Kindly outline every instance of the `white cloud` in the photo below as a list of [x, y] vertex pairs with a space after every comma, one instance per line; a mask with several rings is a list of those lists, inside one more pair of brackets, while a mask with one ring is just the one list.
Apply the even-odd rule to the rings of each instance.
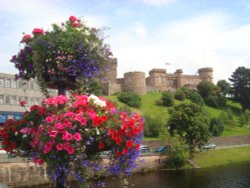
[[[165, 23], [151, 34], [144, 25], [143, 32], [148, 34], [143, 40], [139, 40], [138, 35], [134, 34], [133, 30], [136, 30], [136, 23], [126, 30], [111, 37], [111, 43], [114, 54], [118, 59], [118, 74], [121, 78], [124, 72], [131, 71], [142, 71], [147, 73], [153, 68], [167, 68], [169, 72], [174, 72], [177, 68], [182, 68], [185, 74], [195, 74], [200, 67], [212, 67], [214, 71], [215, 84], [219, 79], [228, 79], [236, 68], [240, 66], [250, 67], [250, 52], [249, 48], [250, 38], [250, 24], [234, 26], [229, 23], [230, 17], [225, 16], [224, 14], [215, 13], [213, 14], [202, 15], [170, 23]], [[167, 66], [166, 67], [165, 62], [169, 62], [172, 64]]]

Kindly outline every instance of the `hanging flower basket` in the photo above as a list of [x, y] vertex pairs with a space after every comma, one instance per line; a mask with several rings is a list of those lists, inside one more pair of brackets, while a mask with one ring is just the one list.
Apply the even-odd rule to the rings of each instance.
[[[140, 154], [139, 148], [141, 143], [143, 128], [143, 122], [141, 117], [136, 114], [128, 114], [124, 112], [119, 112], [111, 102], [103, 98], [92, 95], [73, 95], [69, 98], [61, 95], [54, 98], [49, 98], [45, 99], [42, 106], [32, 106], [29, 112], [26, 112], [21, 120], [9, 120], [5, 125], [1, 134], [3, 138], [3, 149], [9, 152], [16, 152], [32, 159], [34, 163], [41, 164], [46, 163], [48, 168], [48, 175], [54, 181], [62, 181], [59, 183], [64, 184], [67, 176], [71, 173], [80, 183], [84, 183], [92, 176], [103, 175], [118, 175], [116, 176], [128, 175], [136, 166], [136, 160]], [[101, 155], [103, 151], [110, 151], [110, 163], [103, 165]]]
[[[28, 80], [31, 78], [36, 78], [40, 84], [42, 91], [47, 92], [46, 87], [56, 87], [59, 80], [66, 79], [61, 82], [65, 82], [66, 86], [74, 82], [67, 83], [69, 82], [64, 81], [71, 77], [89, 79], [96, 77], [105, 69], [106, 70], [113, 57], [108, 45], [103, 42], [102, 34], [102, 30], [94, 28], [88, 27], [85, 22], [71, 15], [68, 20], [60, 25], [54, 24], [52, 26], [52, 30], [43, 31], [45, 30], [38, 28], [33, 29], [32, 35], [28, 34], [24, 35], [21, 41], [23, 48], [18, 53], [12, 57], [11, 61], [19, 71], [17, 78], [20, 78]], [[47, 80], [51, 77], [61, 77], [56, 79], [54, 84], [50, 81], [47, 85]], [[61, 75], [70, 75], [68, 76], [62, 78]], [[75, 88], [77, 84], [73, 84]]]

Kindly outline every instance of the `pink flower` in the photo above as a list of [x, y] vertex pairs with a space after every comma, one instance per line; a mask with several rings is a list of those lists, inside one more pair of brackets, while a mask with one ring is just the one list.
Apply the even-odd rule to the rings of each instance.
[[81, 134], [79, 133], [75, 133], [74, 135], [74, 139], [77, 141], [79, 141], [83, 138], [81, 138]]
[[70, 143], [69, 142], [65, 142], [63, 145], [64, 150], [68, 150], [69, 146], [70, 148]]
[[72, 23], [72, 27], [79, 27], [80, 25], [79, 21], [75, 21]]
[[58, 151], [64, 150], [62, 149], [64, 148], [63, 144], [59, 143], [59, 145], [58, 143], [56, 147]]
[[53, 118], [49, 116], [47, 117], [45, 118], [47, 119], [45, 119], [47, 123], [52, 123], [53, 122]]
[[51, 105], [55, 106], [57, 103], [55, 98], [46, 98], [48, 99], [44, 99], [46, 100], [44, 101], [47, 105]]
[[43, 29], [38, 28], [34, 28], [32, 32], [33, 35], [37, 35], [42, 34], [44, 33]]
[[80, 123], [84, 126], [86, 125], [86, 117], [85, 119], [84, 117], [80, 119]]
[[74, 148], [73, 147], [69, 147], [67, 150], [68, 154], [70, 155], [74, 153]]
[[66, 119], [63, 121], [64, 126], [67, 127], [71, 127], [72, 126], [72, 122], [71, 122]]
[[77, 21], [77, 18], [74, 16], [70, 16], [69, 19], [71, 22]]
[[56, 138], [56, 134], [57, 136], [58, 131], [53, 130], [51, 131], [50, 132], [50, 137], [55, 138]]
[[68, 133], [68, 131], [64, 131], [63, 134], [62, 139], [65, 140], [69, 141], [73, 139], [73, 138], [72, 134]]
[[26, 43], [28, 43], [32, 37], [31, 36], [30, 34], [25, 34], [22, 39], [21, 42]]
[[68, 98], [67, 97], [63, 95], [60, 95], [55, 98], [57, 103], [61, 105], [66, 104], [64, 103], [68, 102]]
[[63, 129], [64, 128], [63, 124], [59, 123], [56, 123], [55, 126], [57, 129]]

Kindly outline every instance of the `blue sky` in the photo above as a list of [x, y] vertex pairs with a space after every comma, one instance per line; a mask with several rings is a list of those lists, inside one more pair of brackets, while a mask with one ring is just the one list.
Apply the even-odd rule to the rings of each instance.
[[[65, 21], [71, 15], [83, 18], [90, 26], [94, 26], [100, 28], [105, 27], [109, 28], [105, 32], [106, 38], [105, 42], [110, 44], [112, 50], [114, 55], [118, 60], [118, 76], [122, 77], [125, 72], [132, 71], [142, 71], [147, 74], [153, 68], [166, 68], [168, 72], [173, 73], [177, 68], [182, 68], [185, 74], [196, 74], [197, 70], [202, 67], [212, 67], [214, 70], [214, 77], [215, 83], [221, 79], [228, 79], [236, 68], [240, 66], [250, 67], [250, 0], [80, 0], [0, 0], [0, 56], [1, 67], [0, 72], [13, 73], [18, 72], [9, 61], [12, 56], [17, 53], [20, 48], [19, 42], [22, 37], [22, 32], [31, 33], [32, 29], [36, 27], [41, 27], [45, 30], [49, 30], [51, 23], [59, 23]], [[167, 62], [171, 64], [166, 65]]]

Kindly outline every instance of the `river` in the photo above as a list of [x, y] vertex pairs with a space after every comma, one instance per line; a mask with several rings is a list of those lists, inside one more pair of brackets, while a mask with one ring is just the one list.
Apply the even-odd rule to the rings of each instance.
[[[181, 170], [175, 171], [166, 171], [150, 172], [142, 174], [135, 174], [129, 178], [129, 188], [250, 188], [250, 162], [247, 163], [235, 164], [224, 166], [208, 168], [192, 169]], [[119, 179], [115, 178], [105, 178], [106, 188], [117, 188], [121, 187]], [[76, 184], [71, 184], [69, 188], [77, 188]], [[91, 188], [95, 188], [100, 187], [96, 184], [91, 186]]]

